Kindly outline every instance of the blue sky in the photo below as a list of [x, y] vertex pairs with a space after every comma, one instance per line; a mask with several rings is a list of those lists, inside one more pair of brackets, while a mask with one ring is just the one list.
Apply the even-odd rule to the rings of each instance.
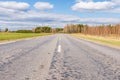
[[37, 26], [44, 25], [48, 25], [52, 27], [64, 27], [65, 25], [70, 23], [75, 24], [87, 24], [91, 25], [110, 24], [119, 24], [120, 22], [120, 0], [0, 0], [0, 28], [4, 29], [5, 28], [7, 27], [12, 30], [19, 29], [30, 29]]

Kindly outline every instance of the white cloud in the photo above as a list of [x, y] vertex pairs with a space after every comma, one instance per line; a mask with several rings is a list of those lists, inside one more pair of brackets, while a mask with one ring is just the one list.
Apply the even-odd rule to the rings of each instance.
[[119, 4], [120, 2], [120, 0], [111, 0], [111, 2], [113, 2], [117, 4]]
[[101, 12], [110, 13], [120, 13], [120, 8], [119, 7], [117, 8], [111, 9], [103, 11]]
[[94, 24], [116, 24], [120, 23], [120, 18], [80, 18], [79, 21], [80, 19], [79, 23], [80, 22], [86, 23], [85, 22], [89, 24], [89, 23]]
[[78, 11], [83, 10], [104, 10], [113, 8], [113, 7], [116, 5], [112, 2], [104, 1], [106, 2], [82, 2], [76, 3], [76, 4], [72, 6], [72, 10], [80, 10]]
[[[12, 12], [8, 14], [8, 13], [4, 14], [5, 15], [9, 15], [7, 16], [2, 17], [2, 16], [0, 18], [0, 20], [3, 19], [1, 20], [12, 21], [21, 21], [36, 22], [67, 22], [71, 21], [69, 22], [74, 21], [78, 19], [78, 17], [71, 15], [58, 14], [52, 13], [41, 12], [33, 11], [28, 11], [26, 12], [20, 12], [16, 14], [16, 12], [14, 13]], [[0, 16], [1, 15], [4, 15], [2, 14], [0, 12]]]
[[76, 2], [84, 2], [82, 1], [88, 2], [92, 2], [94, 0], [76, 0]]
[[6, 2], [0, 1], [0, 8], [3, 8], [13, 10], [27, 10], [28, 9], [30, 5], [28, 3], [22, 2], [9, 1], [4, 1]]
[[38, 2], [34, 4], [34, 7], [37, 9], [43, 10], [52, 9], [54, 6], [51, 4], [47, 2]]
[[[62, 14], [48, 13], [44, 11], [30, 10], [28, 8], [24, 8], [20, 9], [21, 8], [15, 8], [11, 7], [9, 8], [0, 6], [0, 28], [7, 27], [11, 29], [18, 29], [22, 28], [20, 29], [26, 28], [27, 30], [29, 26], [29, 28], [36, 27], [38, 25], [49, 25], [53, 27], [62, 27], [67, 24], [69, 23], [73, 23], [78, 24], [76, 23], [92, 24], [115, 24], [120, 23], [120, 19], [118, 18], [81, 18], [77, 16], [69, 15]], [[115, 12], [119, 11], [120, 13], [120, 9], [119, 8], [115, 10], [117, 11]], [[23, 11], [26, 9], [28, 9], [27, 11]], [[44, 9], [46, 9], [45, 7]]]
[[94, 0], [76, 0], [76, 2], [71, 8], [73, 9], [71, 10], [83, 12], [85, 11], [86, 13], [86, 11], [89, 12], [99, 12], [112, 13], [120, 13], [120, 0], [107, 0], [94, 2]]
[[33, 28], [31, 27], [36, 27], [38, 25], [49, 25], [53, 27], [60, 27], [60, 26], [62, 27], [67, 24], [69, 23], [73, 23], [75, 24], [79, 23], [90, 24], [116, 24], [120, 22], [120, 19], [118, 18], [81, 18], [76, 16], [70, 15], [59, 14], [51, 13], [42, 12], [33, 11], [29, 11], [25, 12], [20, 12], [16, 14], [17, 13], [10, 12], [12, 13], [6, 14], [9, 16], [0, 16], [0, 22], [1, 26], [6, 27], [10, 27], [8, 28], [14, 29], [15, 26], [17, 29], [17, 26], [19, 30], [21, 25], [21, 29], [22, 28], [24, 27], [28, 29], [28, 27]]

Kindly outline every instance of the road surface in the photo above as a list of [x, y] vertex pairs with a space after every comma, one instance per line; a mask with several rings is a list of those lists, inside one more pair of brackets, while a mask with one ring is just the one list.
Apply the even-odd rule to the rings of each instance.
[[0, 80], [120, 80], [120, 49], [117, 49], [105, 46], [87, 41], [75, 38], [68, 35], [62, 34], [58, 34], [54, 35], [48, 36], [33, 38], [34, 39], [29, 39], [17, 41], [6, 43], [1, 43], [0, 46]]

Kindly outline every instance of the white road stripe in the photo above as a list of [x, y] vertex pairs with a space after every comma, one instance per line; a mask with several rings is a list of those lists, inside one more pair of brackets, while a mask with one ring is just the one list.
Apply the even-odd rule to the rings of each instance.
[[57, 52], [61, 52], [61, 45], [58, 45], [58, 49]]

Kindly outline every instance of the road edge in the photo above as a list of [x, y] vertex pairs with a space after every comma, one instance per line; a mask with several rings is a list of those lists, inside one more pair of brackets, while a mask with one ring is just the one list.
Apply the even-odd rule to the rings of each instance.
[[83, 40], [97, 44], [104, 46], [105, 46], [113, 48], [120, 49], [120, 47], [113, 45], [109, 44], [96, 41], [91, 40], [78, 37], [71, 35], [69, 35], [75, 38]]

